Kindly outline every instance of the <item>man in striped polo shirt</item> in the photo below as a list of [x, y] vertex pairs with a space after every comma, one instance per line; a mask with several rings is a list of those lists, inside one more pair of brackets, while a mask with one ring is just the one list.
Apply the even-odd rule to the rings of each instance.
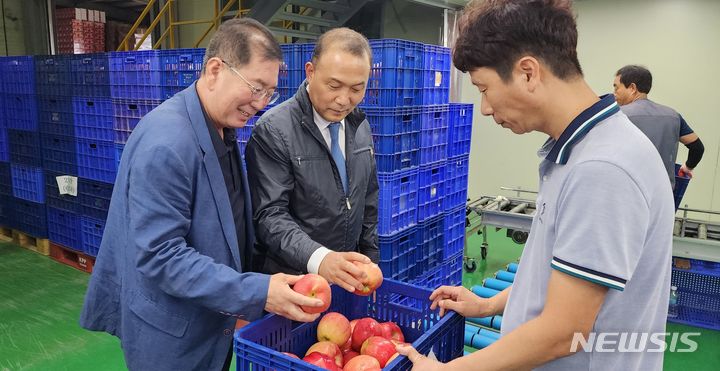
[[454, 66], [468, 73], [481, 94], [481, 113], [517, 134], [539, 131], [550, 136], [538, 153], [540, 159], [537, 210], [513, 285], [491, 299], [479, 298], [463, 287], [441, 287], [431, 295], [432, 307], [456, 311], [468, 317], [484, 317], [503, 313], [502, 337], [490, 346], [442, 366], [408, 347], [398, 347], [415, 365], [414, 370], [456, 369], [461, 370], [531, 369], [564, 370], [660, 370], [663, 364], [663, 347], [647, 340], [652, 336], [663, 336], [669, 299], [673, 213], [673, 199], [661, 158], [651, 142], [620, 110], [612, 94], [598, 97], [585, 82], [576, 52], [577, 30], [570, 2], [555, 0], [498, 0], [470, 3], [462, 17], [453, 55]]

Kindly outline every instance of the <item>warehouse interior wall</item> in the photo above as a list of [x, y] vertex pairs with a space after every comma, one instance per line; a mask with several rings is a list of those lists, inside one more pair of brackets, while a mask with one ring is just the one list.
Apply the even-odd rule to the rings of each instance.
[[431, 44], [440, 45], [441, 41], [443, 22], [443, 9], [436, 7], [428, 6], [405, 0], [387, 0], [384, 4], [381, 38], [395, 38], [421, 42]]
[[[720, 99], [720, 74], [716, 73], [720, 52], [720, 0], [632, 0], [588, 0], [575, 2], [579, 35], [578, 48], [579, 59], [586, 79], [595, 92], [601, 95], [612, 92], [612, 84], [616, 70], [627, 64], [643, 64], [653, 73], [653, 84], [649, 99], [676, 109], [701, 138], [705, 146], [705, 153], [681, 203], [695, 209], [710, 209], [720, 211], [720, 127], [715, 109]], [[516, 135], [494, 123], [492, 119], [479, 114], [480, 94], [470, 82], [468, 74], [461, 78], [460, 101], [475, 104], [469, 182], [469, 197], [475, 198], [481, 195], [498, 195], [515, 196], [515, 193], [499, 191], [501, 186], [519, 187], [537, 191], [539, 158], [536, 153], [547, 137], [539, 133]], [[688, 152], [681, 144], [677, 162], [684, 162]], [[690, 215], [707, 220], [707, 214]]]

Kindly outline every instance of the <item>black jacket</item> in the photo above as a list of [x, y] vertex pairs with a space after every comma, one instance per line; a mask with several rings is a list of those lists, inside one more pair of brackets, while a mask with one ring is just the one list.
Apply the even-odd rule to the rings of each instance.
[[306, 273], [309, 258], [318, 247], [323, 246], [335, 251], [358, 251], [377, 263], [379, 256], [377, 241], [378, 185], [371, 130], [364, 113], [356, 109], [345, 118], [345, 148], [348, 183], [348, 196], [344, 194], [338, 171], [325, 140], [314, 122], [312, 106], [304, 82], [299, 88], [295, 96], [265, 113], [258, 121], [247, 144], [246, 159], [258, 248], [261, 255], [254, 260], [261, 264], [255, 268], [270, 274], [281, 272], [292, 274]]

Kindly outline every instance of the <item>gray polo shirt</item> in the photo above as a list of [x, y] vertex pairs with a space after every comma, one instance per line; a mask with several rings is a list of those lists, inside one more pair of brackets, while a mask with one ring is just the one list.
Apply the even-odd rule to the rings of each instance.
[[[539, 168], [540, 182], [536, 213], [503, 317], [502, 332], [508, 333], [540, 314], [544, 307], [551, 268], [609, 288], [593, 328], [593, 332], [638, 332], [645, 333], [664, 332], [668, 307], [671, 267], [671, 250], [674, 208], [673, 199], [663, 164], [655, 148], [645, 135], [635, 127], [619, 109], [612, 96], [608, 95], [578, 116], [557, 140], [549, 139], [539, 151], [542, 161]], [[539, 367], [543, 370], [662, 370], [663, 352], [643, 352], [633, 353], [584, 351], [580, 348], [579, 352]]]
[[693, 133], [693, 131], [681, 115], [671, 108], [654, 102], [648, 99], [640, 99], [621, 107], [622, 111], [627, 115], [631, 122], [637, 126], [650, 140], [654, 144], [662, 159], [669, 177], [672, 187], [674, 187], [675, 179], [675, 165], [678, 149], [678, 145], [680, 137]]

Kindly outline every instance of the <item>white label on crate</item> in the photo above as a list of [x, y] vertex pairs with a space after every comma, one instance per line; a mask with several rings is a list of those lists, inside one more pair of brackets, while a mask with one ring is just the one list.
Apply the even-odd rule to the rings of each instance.
[[430, 197], [433, 198], [437, 195], [437, 190], [435, 186], [431, 187], [430, 193]]
[[440, 87], [442, 82], [442, 72], [436, 71], [435, 74], [435, 87]]
[[69, 195], [77, 197], [77, 177], [73, 176], [69, 176], [59, 176], [55, 178], [57, 182], [60, 195]]

